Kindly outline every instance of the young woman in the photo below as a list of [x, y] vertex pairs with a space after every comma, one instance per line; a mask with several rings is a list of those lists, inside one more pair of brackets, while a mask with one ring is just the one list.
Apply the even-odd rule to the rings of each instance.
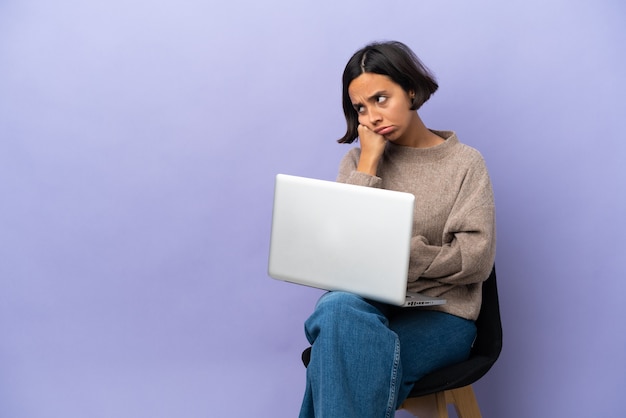
[[[494, 263], [495, 249], [495, 215], [492, 189], [485, 163], [478, 151], [459, 142], [454, 132], [430, 130], [424, 125], [417, 111], [438, 88], [435, 79], [407, 46], [397, 41], [369, 44], [352, 55], [343, 73], [343, 108], [348, 130], [339, 143], [351, 143], [358, 137], [361, 146], [350, 149], [340, 164], [338, 182], [410, 192], [416, 195], [408, 289], [447, 299], [447, 304], [428, 308], [401, 308], [374, 302], [346, 292], [330, 292], [322, 296], [305, 324], [306, 335], [312, 346], [311, 359], [307, 369], [307, 382], [300, 418], [373, 418], [392, 417], [416, 381], [431, 371], [467, 358], [476, 334], [475, 320], [481, 306], [481, 284], [488, 276]], [[370, 222], [386, 222], [383, 218]]]

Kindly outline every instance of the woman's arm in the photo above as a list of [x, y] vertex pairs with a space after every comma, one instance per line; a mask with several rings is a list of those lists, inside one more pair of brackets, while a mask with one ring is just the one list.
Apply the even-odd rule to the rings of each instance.
[[411, 258], [409, 270], [409, 281], [415, 281], [419, 279], [429, 279], [444, 284], [466, 284], [484, 281], [488, 276], [494, 263], [496, 243], [495, 212], [493, 193], [486, 167], [481, 160], [481, 165], [471, 170], [468, 174], [459, 193], [445, 226], [442, 245], [433, 245], [422, 236], [414, 236], [411, 245]]

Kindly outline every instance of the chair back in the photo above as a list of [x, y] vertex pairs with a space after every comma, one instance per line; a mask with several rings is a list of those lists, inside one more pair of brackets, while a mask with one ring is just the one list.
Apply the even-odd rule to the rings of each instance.
[[414, 385], [409, 397], [418, 397], [447, 390], [459, 388], [472, 384], [488, 372], [499, 356], [502, 348], [502, 330], [496, 279], [495, 265], [488, 278], [482, 284], [482, 302], [479, 316], [476, 321], [477, 335], [469, 358], [465, 361], [436, 370], [425, 376]]
[[496, 271], [494, 266], [487, 280], [483, 282], [482, 289], [482, 303], [479, 315], [476, 321], [477, 331], [477, 337], [472, 350], [472, 356], [478, 355], [487, 357], [495, 363], [500, 354], [502, 349], [503, 334], [500, 314], [499, 301], [496, 279]]

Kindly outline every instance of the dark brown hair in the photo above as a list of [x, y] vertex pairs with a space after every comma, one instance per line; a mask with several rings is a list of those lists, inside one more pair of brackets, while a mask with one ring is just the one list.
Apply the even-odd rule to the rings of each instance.
[[364, 73], [374, 73], [386, 76], [399, 85], [408, 93], [415, 93], [411, 105], [411, 110], [417, 110], [425, 103], [438, 88], [435, 78], [409, 47], [400, 42], [394, 41], [387, 42], [377, 42], [369, 44], [356, 52], [349, 60], [344, 70], [342, 78], [343, 89], [342, 94], [342, 105], [347, 124], [347, 130], [344, 136], [337, 141], [341, 143], [351, 143], [357, 138], [358, 116], [349, 97], [348, 88], [351, 82], [360, 75]]

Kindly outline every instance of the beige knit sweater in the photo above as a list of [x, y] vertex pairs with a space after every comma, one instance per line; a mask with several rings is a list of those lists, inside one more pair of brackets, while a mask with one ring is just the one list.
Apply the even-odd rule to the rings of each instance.
[[341, 161], [337, 181], [352, 184], [409, 192], [416, 196], [410, 263], [408, 277], [408, 289], [433, 296], [441, 296], [447, 299], [447, 304], [431, 308], [443, 311], [465, 318], [475, 320], [480, 310], [482, 282], [488, 277], [495, 259], [495, 211], [492, 187], [484, 160], [478, 151], [459, 142], [454, 132], [444, 131], [432, 131], [447, 140], [442, 144], [429, 148], [414, 148], [401, 146], [388, 142], [375, 177], [356, 170], [360, 154], [360, 147], [352, 148]]

